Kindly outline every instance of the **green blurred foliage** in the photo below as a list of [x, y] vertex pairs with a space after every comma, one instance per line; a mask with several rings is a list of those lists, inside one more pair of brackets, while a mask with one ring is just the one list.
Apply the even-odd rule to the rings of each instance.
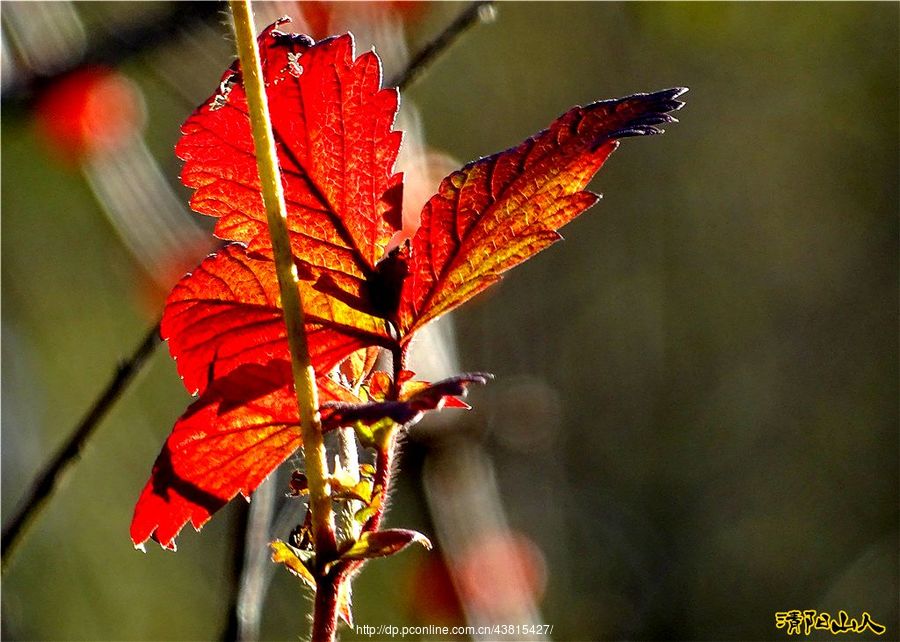
[[[547, 558], [550, 584], [541, 608], [557, 639], [783, 640], [772, 624], [776, 610], [868, 611], [897, 638], [898, 580], [898, 6], [893, 3], [500, 3], [497, 22], [472, 30], [406, 94], [420, 109], [429, 143], [463, 161], [513, 145], [575, 103], [678, 85], [691, 87], [681, 121], [660, 138], [625, 141], [595, 182], [605, 200], [565, 230], [566, 240], [519, 269], [456, 316], [463, 368], [493, 370], [499, 379], [473, 396], [474, 412], [466, 417], [493, 456], [511, 524], [537, 542]], [[3, 578], [3, 633], [10, 639], [213, 639], [222, 631], [229, 596], [233, 506], [197, 534], [183, 533], [178, 554], [134, 553], [126, 534], [132, 507], [160, 445], [188, 400], [163, 349], [107, 419], [39, 520]], [[62, 167], [37, 143], [29, 117], [17, 112], [2, 119], [3, 517], [6, 521], [31, 476], [67, 434], [116, 365], [154, 321], [138, 293], [146, 276], [133, 264], [78, 173]], [[427, 615], [410, 613], [410, 573], [425, 553], [417, 551], [370, 564], [355, 586], [358, 623], [429, 623]], [[150, 145], [174, 183], [178, 165], [170, 152], [185, 111], [137, 61], [126, 68], [147, 94]], [[307, 606], [294, 579], [279, 571], [263, 618], [265, 639], [293, 639], [306, 625]], [[412, 462], [393, 503], [389, 524], [430, 532]], [[517, 408], [536, 388], [550, 391], [560, 405], [536, 428]], [[460, 4], [437, 4], [411, 37], [422, 43], [458, 11]], [[505, 437], [520, 428], [549, 432], [529, 446]], [[198, 98], [212, 90], [218, 77], [196, 78]]]

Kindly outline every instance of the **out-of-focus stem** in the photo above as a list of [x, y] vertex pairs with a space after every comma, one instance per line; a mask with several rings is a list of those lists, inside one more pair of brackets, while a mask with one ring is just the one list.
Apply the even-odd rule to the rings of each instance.
[[[337, 430], [338, 444], [338, 465], [342, 470], [344, 475], [348, 477], [355, 483], [360, 481], [359, 468], [359, 460], [355, 433], [353, 428], [341, 428]], [[359, 535], [359, 526], [353, 515], [361, 508], [361, 503], [350, 498], [338, 503], [336, 519], [336, 532], [339, 544], [348, 541], [355, 541]]]
[[[265, 206], [291, 355], [292, 368], [300, 415], [304, 457], [309, 493], [309, 507], [319, 569], [335, 555], [336, 543], [325, 447], [318, 408], [318, 399], [314, 370], [311, 364], [304, 326], [304, 317], [286, 222], [286, 208], [275, 146], [249, 0], [229, 0], [233, 17], [236, 42], [247, 100], [260, 178], [262, 195]], [[317, 578], [317, 595], [312, 640], [317, 642], [334, 640], [337, 606], [319, 605], [321, 599], [336, 599], [336, 586], [326, 590], [324, 574]], [[320, 613], [331, 618], [331, 622], [321, 621]]]

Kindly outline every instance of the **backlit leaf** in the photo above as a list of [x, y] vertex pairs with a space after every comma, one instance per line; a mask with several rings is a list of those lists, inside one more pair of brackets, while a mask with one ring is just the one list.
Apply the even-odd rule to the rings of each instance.
[[[289, 229], [295, 255], [314, 269], [317, 275], [326, 275], [342, 289], [356, 295], [395, 232], [400, 229], [402, 175], [392, 173], [402, 134], [391, 130], [399, 101], [396, 89], [381, 89], [381, 64], [373, 51], [354, 58], [354, 43], [349, 34], [314, 43], [308, 37], [280, 32], [281, 20], [258, 36], [271, 117], [285, 189]], [[186, 162], [181, 175], [185, 185], [195, 189], [190, 205], [199, 212], [218, 218], [215, 232], [220, 238], [245, 242], [252, 251], [271, 252], [240, 68], [237, 62], [223, 76], [218, 91], [184, 123], [176, 154]]]
[[[167, 300], [160, 332], [169, 343], [169, 348], [189, 392], [203, 391], [209, 382], [246, 363], [264, 364], [273, 359], [290, 359], [274, 263], [270, 260], [251, 256], [241, 244], [232, 244], [205, 259], [196, 270], [178, 283]], [[306, 327], [313, 365], [317, 372], [326, 373], [351, 353], [364, 346], [386, 342], [388, 338], [384, 321], [356, 310], [337, 299], [314, 289], [307, 280], [298, 283], [306, 315]]]
[[561, 238], [557, 230], [596, 202], [598, 196], [583, 190], [623, 137], [661, 133], [656, 125], [675, 121], [668, 113], [683, 106], [676, 98], [687, 90], [679, 88], [575, 107], [553, 122], [549, 128], [514, 148], [471, 163], [444, 179], [437, 194], [424, 207], [419, 228], [413, 238], [408, 277], [403, 285], [398, 316], [400, 328], [407, 336], [426, 322], [454, 308], [497, 281], [505, 272]]
[[276, 539], [269, 544], [272, 551], [272, 560], [273, 562], [282, 564], [293, 574], [300, 578], [307, 586], [315, 591], [315, 579], [303, 560], [300, 556], [300, 551], [280, 540]]
[[[239, 493], [246, 497], [281, 463], [301, 446], [298, 410], [289, 361], [275, 361], [266, 366], [248, 364], [213, 382], [177, 422], [155, 463], [150, 478], [137, 503], [131, 527], [131, 539], [137, 547], [151, 537], [167, 548], [175, 550], [174, 538], [189, 520], [197, 531], [220, 508]], [[348, 402], [354, 399], [352, 394], [325, 377], [319, 380], [320, 396], [323, 400]]]
[[[471, 383], [485, 383], [487, 374], [464, 375], [433, 384], [415, 381], [401, 365], [414, 333], [427, 322], [451, 310], [499, 280], [503, 273], [561, 238], [558, 230], [598, 200], [585, 187], [624, 137], [660, 133], [657, 125], [675, 121], [668, 113], [680, 109], [682, 88], [577, 106], [515, 148], [475, 161], [446, 177], [422, 211], [420, 226], [411, 239], [384, 254], [401, 226], [402, 176], [392, 172], [402, 135], [392, 130], [398, 104], [397, 90], [381, 88], [381, 64], [373, 51], [355, 57], [350, 34], [319, 41], [280, 31], [281, 20], [262, 32], [258, 42], [287, 205], [287, 218], [312, 364], [317, 374], [323, 430], [352, 425], [363, 444], [385, 446], [384, 435], [444, 405], [467, 406], [458, 399]], [[181, 180], [194, 191], [190, 203], [196, 211], [217, 218], [216, 235], [231, 242], [179, 282], [167, 300], [161, 330], [188, 390], [201, 394], [174, 426], [136, 507], [130, 535], [137, 546], [150, 537], [174, 550], [174, 538], [187, 521], [199, 529], [219, 507], [240, 493], [246, 496], [300, 446], [299, 422], [284, 323], [239, 65], [235, 62], [222, 77], [218, 90], [185, 121], [176, 154], [185, 161]], [[366, 534], [344, 555], [358, 560], [388, 553], [421, 537], [410, 530]], [[350, 497], [372, 497], [354, 517], [365, 524], [381, 508], [382, 490], [345, 485], [337, 489]], [[383, 348], [397, 360], [397, 382], [375, 368]], [[340, 607], [349, 620], [349, 587]]]

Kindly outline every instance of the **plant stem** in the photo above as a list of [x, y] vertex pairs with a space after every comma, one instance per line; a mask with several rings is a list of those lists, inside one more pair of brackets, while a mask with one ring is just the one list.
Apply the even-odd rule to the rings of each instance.
[[[300, 414], [304, 458], [309, 490], [309, 506], [318, 568], [322, 569], [335, 553], [336, 543], [325, 448], [320, 419], [314, 369], [311, 364], [304, 325], [304, 317], [286, 222], [286, 207], [255, 34], [249, 0], [229, 0], [233, 17], [236, 42], [247, 100], [263, 196], [272, 244], [290, 350], [295, 387]], [[313, 628], [313, 642], [322, 642], [334, 639], [337, 609], [336, 603], [331, 608], [319, 607], [320, 599], [336, 599], [336, 586], [326, 591], [324, 574], [317, 577], [316, 605]], [[321, 617], [332, 617], [331, 623], [318, 621], [321, 612]]]
[[312, 642], [318, 642], [322, 640], [336, 640], [340, 578], [334, 569], [332, 572], [318, 576], [316, 580], [316, 589], [314, 601], [312, 637]]

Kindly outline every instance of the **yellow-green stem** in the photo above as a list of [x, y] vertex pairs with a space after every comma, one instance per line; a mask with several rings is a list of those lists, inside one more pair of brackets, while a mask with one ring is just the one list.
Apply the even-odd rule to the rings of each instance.
[[304, 319], [286, 221], [286, 208], [275, 146], [249, 0], [229, 0], [233, 18], [236, 42], [247, 100], [264, 202], [272, 245], [290, 349], [293, 374], [300, 414], [305, 466], [309, 490], [309, 506], [317, 556], [326, 558], [335, 551], [335, 536], [326, 455], [319, 413], [315, 373], [311, 364], [304, 326]]

